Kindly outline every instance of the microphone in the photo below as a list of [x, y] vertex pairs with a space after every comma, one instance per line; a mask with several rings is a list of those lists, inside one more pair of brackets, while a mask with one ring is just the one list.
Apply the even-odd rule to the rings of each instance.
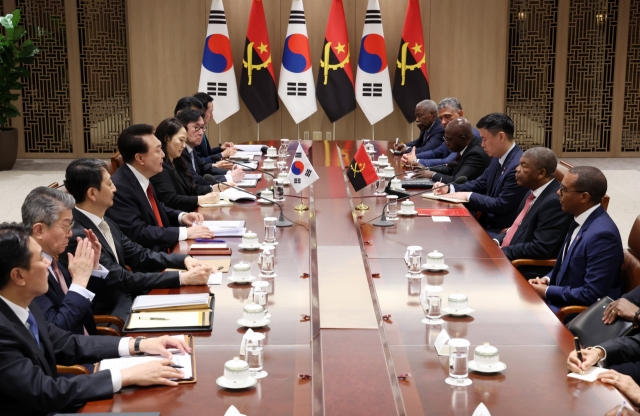
[[[391, 202], [390, 202], [383, 205], [382, 213], [379, 220], [373, 223], [374, 226], [385, 227], [393, 226], [395, 224], [391, 221], [387, 220], [385, 212], [386, 208]], [[464, 184], [468, 179], [464, 176], [460, 176], [452, 183], [459, 184]], [[396, 202], [415, 196], [421, 194], [425, 193], [425, 191], [414, 193], [397, 199]], [[449, 186], [449, 184], [444, 184], [431, 190], [438, 189]]]
[[216, 184], [218, 183], [214, 176], [210, 174], [205, 174], [203, 177], [204, 180], [207, 184], [212, 185]]
[[[241, 163], [232, 161], [233, 160], [227, 159], [225, 160], [235, 165], [238, 165], [247, 168], [249, 168], [249, 170], [256, 171], [267, 174], [267, 175], [271, 176], [274, 180], [276, 179], [274, 175], [266, 171], [251, 167], [252, 166], [245, 165]], [[262, 147], [266, 148], [265, 146]]]
[[260, 148], [260, 152], [264, 155], [266, 155], [268, 148], [267, 146], [263, 146]]
[[280, 215], [276, 223], [276, 227], [290, 227], [294, 224], [284, 218], [282, 205], [277, 202], [273, 200], [263, 197], [262, 195], [258, 196], [258, 195], [241, 188], [230, 185], [225, 185], [231, 188], [244, 192], [263, 199], [273, 203], [279, 207], [280, 211]]

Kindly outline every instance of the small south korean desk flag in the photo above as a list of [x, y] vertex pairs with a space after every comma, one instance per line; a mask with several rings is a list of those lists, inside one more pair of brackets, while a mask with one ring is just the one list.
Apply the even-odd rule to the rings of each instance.
[[297, 193], [299, 193], [314, 182], [318, 180], [319, 178], [308, 159], [301, 145], [299, 143], [289, 172], [288, 179]]
[[314, 81], [311, 62], [309, 44], [304, 11], [302, 0], [292, 0], [289, 22], [283, 49], [282, 64], [280, 74], [278, 95], [297, 124], [304, 120], [317, 111]]
[[214, 98], [215, 109], [213, 116], [216, 123], [220, 123], [230, 116], [239, 111], [239, 99], [227, 26], [222, 0], [212, 0], [204, 49], [198, 91], [207, 93]]
[[366, 13], [356, 76], [356, 99], [368, 120], [373, 125], [393, 112], [393, 102], [387, 60], [386, 50], [379, 4], [378, 0], [369, 0]]

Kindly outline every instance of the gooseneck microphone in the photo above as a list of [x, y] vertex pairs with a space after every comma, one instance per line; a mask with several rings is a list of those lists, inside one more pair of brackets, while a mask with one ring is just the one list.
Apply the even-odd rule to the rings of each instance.
[[[393, 226], [395, 224], [391, 221], [387, 220], [385, 212], [387, 206], [393, 202], [388, 202], [383, 206], [382, 213], [379, 220], [373, 223], [374, 226], [385, 227]], [[421, 191], [416, 193], [415, 193], [396, 199], [395, 203], [405, 199], [407, 199], [417, 195], [424, 194], [426, 191]], [[464, 184], [467, 180], [466, 176], [461, 176], [456, 179], [453, 183], [458, 184]], [[438, 189], [443, 188], [449, 186], [449, 184], [444, 184], [432, 189], [432, 191]]]
[[283, 209], [281, 205], [277, 202], [273, 200], [266, 198], [261, 195], [259, 196], [253, 193], [241, 188], [230, 185], [224, 185], [252, 195], [265, 200], [273, 203], [279, 207], [280, 211], [280, 215], [276, 223], [276, 227], [290, 227], [294, 224], [286, 219], [283, 214]]
[[225, 159], [226, 161], [235, 165], [241, 166], [247, 168], [252, 171], [256, 171], [267, 174], [267, 175], [271, 176], [274, 180], [276, 179], [274, 175], [270, 173], [263, 170], [258, 169], [248, 165], [245, 165], [241, 163], [233, 161], [229, 159]]

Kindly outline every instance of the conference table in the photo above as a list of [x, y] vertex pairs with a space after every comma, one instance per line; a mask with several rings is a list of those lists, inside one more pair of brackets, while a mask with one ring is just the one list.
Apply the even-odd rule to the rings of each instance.
[[[88, 403], [81, 412], [125, 412], [160, 411], [162, 415], [223, 415], [232, 404], [244, 415], [470, 415], [482, 401], [493, 415], [584, 414], [601, 415], [624, 400], [616, 388], [566, 377], [566, 357], [574, 347], [572, 336], [472, 217], [450, 217], [450, 222], [435, 222], [429, 217], [400, 217], [392, 227], [376, 227], [370, 222], [380, 214], [386, 198], [374, 196], [371, 185], [356, 194], [344, 174], [362, 141], [301, 141], [303, 147], [320, 179], [299, 195], [288, 185], [283, 205], [284, 215], [296, 224], [289, 228], [278, 228], [275, 269], [277, 276], [270, 279], [269, 312], [272, 316], [270, 325], [255, 330], [265, 335], [264, 368], [269, 374], [250, 389], [232, 390], [217, 387], [215, 380], [223, 374], [224, 363], [239, 355], [240, 340], [247, 329], [236, 324], [249, 297], [250, 286], [228, 283], [225, 274], [221, 285], [152, 290], [152, 294], [200, 293], [210, 291], [216, 297], [212, 332], [194, 332], [197, 382], [173, 387], [125, 388], [112, 399]], [[488, 374], [469, 371], [472, 386], [454, 387], [445, 383], [449, 369], [447, 356], [438, 356], [433, 342], [443, 328], [451, 337], [470, 340], [470, 360], [475, 347], [487, 342], [497, 347], [506, 371]], [[441, 286], [444, 305], [449, 294], [459, 291], [467, 295], [474, 314], [463, 317], [443, 316], [443, 325], [425, 325], [419, 294], [426, 284]], [[263, 235], [263, 217], [279, 215], [278, 206], [236, 201], [232, 207], [200, 209], [206, 220], [245, 220], [247, 229]], [[417, 279], [408, 279], [404, 257], [407, 245], [423, 246], [423, 259], [434, 249], [444, 254], [448, 271], [428, 273]], [[231, 262], [251, 262], [252, 275], [257, 276], [259, 251], [239, 250], [240, 238], [225, 238], [232, 250]], [[400, 157], [389, 152], [390, 142], [374, 142], [376, 156], [386, 154], [397, 173], [401, 172]], [[415, 196], [411, 197], [417, 208], [447, 208], [456, 206]], [[192, 240], [177, 243], [174, 252], [187, 253]], [[266, 174], [252, 193], [274, 184]], [[362, 202], [370, 208], [362, 214], [353, 208]], [[301, 202], [310, 207], [306, 212], [293, 210]], [[298, 143], [290, 144], [290, 162]], [[278, 142], [259, 142], [278, 147]]]

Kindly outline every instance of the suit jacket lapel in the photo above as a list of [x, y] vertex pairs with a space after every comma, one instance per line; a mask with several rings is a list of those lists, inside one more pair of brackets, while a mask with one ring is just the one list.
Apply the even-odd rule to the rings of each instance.
[[[83, 228], [91, 229], [97, 237], [102, 247], [102, 250], [106, 250], [106, 252], [112, 256], [114, 261], [118, 262], [118, 257], [117, 253], [114, 253], [103, 234], [91, 220], [82, 213], [76, 209], [74, 209], [73, 212], [74, 219], [81, 224]], [[113, 226], [110, 224], [111, 229], [113, 235]]]
[[[60, 285], [56, 278], [54, 276], [52, 272], [48, 272], [48, 280], [49, 286], [56, 296], [56, 299], [61, 299], [65, 296]], [[67, 283], [65, 278], [66, 285], [69, 286], [68, 281]], [[57, 302], [60, 303], [62, 302]]]
[[126, 168], [128, 169], [124, 169], [124, 175], [131, 185], [137, 198], [140, 200], [146, 211], [150, 216], [153, 222], [157, 224], [156, 218], [147, 196], [146, 191], [147, 190], [143, 190], [140, 184], [130, 168]]

